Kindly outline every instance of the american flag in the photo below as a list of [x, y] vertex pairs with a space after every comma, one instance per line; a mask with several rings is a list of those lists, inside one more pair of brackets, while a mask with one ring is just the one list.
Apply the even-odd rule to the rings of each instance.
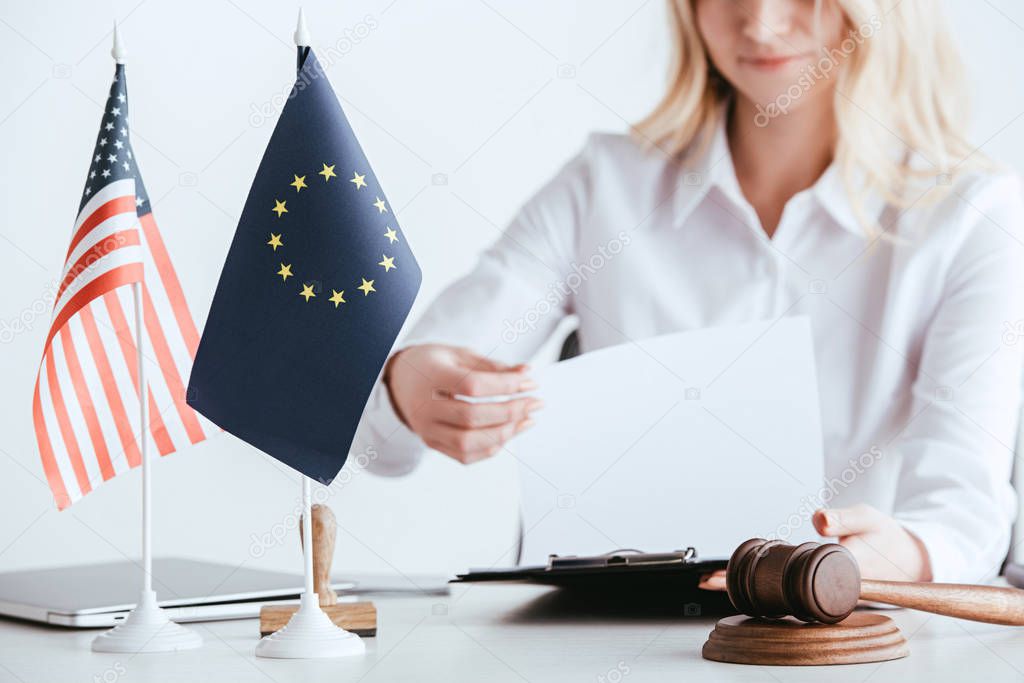
[[117, 64], [61, 276], [33, 396], [33, 420], [43, 468], [57, 506], [62, 510], [103, 482], [140, 464], [138, 364], [135, 336], [133, 283], [141, 283], [144, 335], [142, 345], [148, 389], [147, 404], [152, 442], [162, 456], [205, 439], [215, 428], [186, 404], [186, 385], [199, 337], [170, 257], [155, 222], [129, 139], [127, 90], [124, 65]]

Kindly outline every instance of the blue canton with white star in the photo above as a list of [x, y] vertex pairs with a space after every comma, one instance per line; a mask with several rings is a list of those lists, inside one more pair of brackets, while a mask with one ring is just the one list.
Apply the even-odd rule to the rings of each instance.
[[97, 193], [110, 183], [134, 177], [137, 212], [140, 217], [150, 212], [148, 197], [142, 179], [138, 172], [129, 136], [127, 88], [124, 65], [118, 63], [106, 103], [79, 210]]

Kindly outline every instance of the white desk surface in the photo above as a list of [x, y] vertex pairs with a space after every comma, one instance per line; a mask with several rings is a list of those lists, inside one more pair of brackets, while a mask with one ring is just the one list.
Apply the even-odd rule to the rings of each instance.
[[540, 609], [537, 601], [550, 589], [518, 585], [455, 586], [450, 597], [383, 598], [375, 600], [379, 612], [378, 637], [368, 638], [366, 656], [335, 660], [289, 661], [258, 659], [253, 654], [258, 628], [256, 619], [193, 624], [206, 641], [201, 649], [178, 653], [129, 656], [91, 653], [89, 646], [97, 631], [66, 630], [0, 620], [0, 681], [58, 683], [77, 681], [117, 683], [172, 681], [193, 683], [359, 681], [488, 681], [569, 681], [639, 683], [643, 681], [821, 681], [840, 682], [982, 680], [989, 682], [1024, 679], [1024, 629], [978, 624], [903, 610], [889, 612], [909, 639], [910, 657], [887, 663], [827, 667], [762, 667], [722, 664], [702, 660], [699, 651], [715, 620], [709, 617], [658, 617], [600, 619], [562, 616]]

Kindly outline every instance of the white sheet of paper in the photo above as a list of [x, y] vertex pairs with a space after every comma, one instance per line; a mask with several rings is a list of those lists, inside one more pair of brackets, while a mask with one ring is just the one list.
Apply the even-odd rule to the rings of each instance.
[[596, 351], [534, 372], [545, 407], [534, 415], [536, 424], [507, 445], [519, 465], [524, 536], [521, 564], [545, 564], [549, 555], [591, 555], [623, 547], [656, 553], [694, 545], [701, 557], [728, 557], [739, 543], [754, 536], [781, 538], [794, 543], [818, 539], [809, 520], [822, 485], [824, 467], [817, 384], [809, 322], [805, 316], [775, 321], [678, 333]]

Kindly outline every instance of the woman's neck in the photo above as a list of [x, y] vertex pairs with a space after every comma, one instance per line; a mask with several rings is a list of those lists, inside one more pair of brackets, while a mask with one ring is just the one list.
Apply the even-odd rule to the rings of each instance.
[[727, 129], [730, 150], [739, 183], [744, 195], [758, 214], [763, 228], [769, 237], [773, 237], [786, 202], [795, 194], [813, 185], [831, 163], [837, 130], [830, 97], [827, 106], [815, 106], [818, 102], [806, 102], [804, 106], [771, 119], [767, 126], [758, 126], [757, 109], [749, 100], [739, 97], [731, 109]]

